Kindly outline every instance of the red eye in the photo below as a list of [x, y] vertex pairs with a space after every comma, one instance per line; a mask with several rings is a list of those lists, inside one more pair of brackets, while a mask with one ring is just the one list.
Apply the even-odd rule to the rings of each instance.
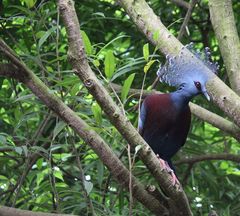
[[197, 81], [198, 82], [194, 82], [195, 85], [198, 90], [201, 91], [201, 83]]

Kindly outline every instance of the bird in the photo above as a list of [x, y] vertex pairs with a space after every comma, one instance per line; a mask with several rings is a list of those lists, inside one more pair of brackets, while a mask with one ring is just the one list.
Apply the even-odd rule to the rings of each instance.
[[[191, 121], [191, 112], [189, 106], [189, 101], [194, 97], [202, 93], [209, 101], [210, 98], [206, 88], [206, 83], [213, 75], [217, 73], [218, 67], [217, 63], [213, 63], [210, 59], [210, 53], [209, 48], [206, 48], [203, 54], [199, 51], [195, 51], [192, 44], [183, 47], [179, 55], [175, 56], [167, 56], [167, 60], [164, 66], [159, 68], [157, 74], [161, 82], [167, 83], [178, 88], [173, 92], [161, 94], [153, 94], [146, 97], [141, 105], [139, 119], [139, 133], [152, 149], [153, 151], [158, 157], [163, 168], [170, 172], [171, 172], [173, 185], [179, 182], [176, 176], [176, 172], [171, 160], [172, 157], [178, 152], [181, 147], [185, 144], [190, 127]], [[190, 51], [190, 56], [188, 51]]]

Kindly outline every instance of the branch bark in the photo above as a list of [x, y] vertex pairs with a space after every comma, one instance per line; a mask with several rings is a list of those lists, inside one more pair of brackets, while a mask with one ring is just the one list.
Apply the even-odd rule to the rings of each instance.
[[[145, 1], [146, 0], [137, 0], [139, 1], [131, 0], [119, 0], [120, 3], [125, 10], [132, 19], [142, 33], [144, 33], [148, 40], [160, 50], [163, 54], [168, 55], [178, 55], [180, 51], [183, 46], [167, 29]], [[208, 81], [206, 86], [209, 93], [214, 102], [240, 127], [240, 99], [236, 93], [232, 91], [229, 87], [216, 76], [212, 76], [214, 77]], [[199, 62], [200, 64], [204, 64], [198, 61], [200, 60], [194, 56], [193, 57], [194, 61]], [[190, 50], [187, 54], [191, 55]], [[210, 70], [207, 67], [206, 70]]]
[[85, 52], [83, 42], [79, 30], [80, 28], [78, 20], [73, 4], [72, 0], [59, 0], [58, 5], [59, 3], [60, 12], [64, 22], [68, 36], [69, 47], [68, 56], [76, 75], [81, 79], [85, 86], [94, 97], [107, 115], [111, 122], [128, 142], [133, 148], [140, 144], [142, 147], [138, 153], [139, 153], [141, 159], [151, 172], [156, 179], [163, 190], [173, 201], [178, 210], [178, 214], [186, 216], [192, 215], [186, 195], [179, 184], [179, 189], [172, 186], [169, 173], [160, 167], [160, 164], [156, 156], [148, 145], [139, 134], [137, 131], [115, 103], [89, 66]]
[[24, 210], [13, 208], [8, 207], [4, 206], [0, 206], [0, 215], [3, 216], [70, 216], [70, 214], [60, 214], [46, 213], [36, 212], [25, 210]]
[[[55, 95], [51, 93], [47, 86], [25, 65], [20, 61], [9, 47], [0, 39], [0, 49], [6, 57], [10, 59], [15, 66], [9, 71], [14, 71], [15, 68], [17, 68], [14, 73], [10, 74], [6, 77], [10, 77], [14, 74], [16, 75], [12, 77], [24, 83], [45, 105], [52, 110], [76, 132], [95, 152], [107, 167], [110, 171], [119, 184], [128, 189], [129, 181], [129, 172], [126, 168], [105, 142], [95, 131], [90, 129], [91, 127], [88, 125]], [[159, 201], [157, 200], [145, 190], [143, 185], [132, 175], [133, 191], [133, 196], [150, 210], [156, 214], [160, 214], [167, 215], [168, 213], [167, 209], [161, 205]]]
[[184, 9], [189, 9], [190, 8], [190, 4], [188, 2], [181, 0], [169, 0], [172, 2], [181, 7], [186, 8]]
[[209, 0], [209, 5], [211, 20], [218, 42], [223, 59], [226, 66], [227, 71], [230, 83], [232, 88], [240, 95], [240, 43], [238, 34], [237, 29], [235, 23], [231, 0], [221, 0], [223, 1], [215, 0]]
[[240, 156], [238, 155], [231, 154], [227, 153], [224, 153], [220, 154], [211, 154], [196, 156], [188, 158], [184, 158], [179, 160], [175, 162], [175, 165], [178, 165], [186, 163], [193, 164], [195, 163], [204, 161], [209, 160], [225, 160], [232, 161], [238, 163], [240, 162]]

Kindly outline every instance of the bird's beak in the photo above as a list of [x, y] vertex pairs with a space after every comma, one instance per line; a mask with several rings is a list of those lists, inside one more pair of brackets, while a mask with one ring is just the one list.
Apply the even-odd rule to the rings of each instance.
[[210, 97], [207, 92], [208, 91], [204, 91], [202, 92], [204, 96], [205, 96], [208, 101], [210, 101]]

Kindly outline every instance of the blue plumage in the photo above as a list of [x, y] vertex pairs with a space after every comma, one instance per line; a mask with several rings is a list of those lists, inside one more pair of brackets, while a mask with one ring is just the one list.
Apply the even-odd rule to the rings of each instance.
[[[178, 87], [176, 91], [168, 94], [154, 94], [146, 97], [142, 104], [140, 113], [139, 124], [139, 132], [157, 155], [168, 163], [169, 166], [174, 170], [172, 165], [171, 158], [185, 143], [190, 126], [191, 120], [191, 112], [188, 103], [193, 97], [199, 94], [203, 94], [208, 100], [210, 99], [205, 86], [207, 80], [213, 76], [217, 69], [217, 65], [209, 61], [209, 52], [202, 55], [199, 53], [192, 52], [190, 56], [185, 47], [177, 57], [168, 57], [165, 65], [159, 69], [158, 74], [160, 81], [168, 83], [170, 85]], [[192, 54], [198, 57], [197, 61], [192, 60]]]

